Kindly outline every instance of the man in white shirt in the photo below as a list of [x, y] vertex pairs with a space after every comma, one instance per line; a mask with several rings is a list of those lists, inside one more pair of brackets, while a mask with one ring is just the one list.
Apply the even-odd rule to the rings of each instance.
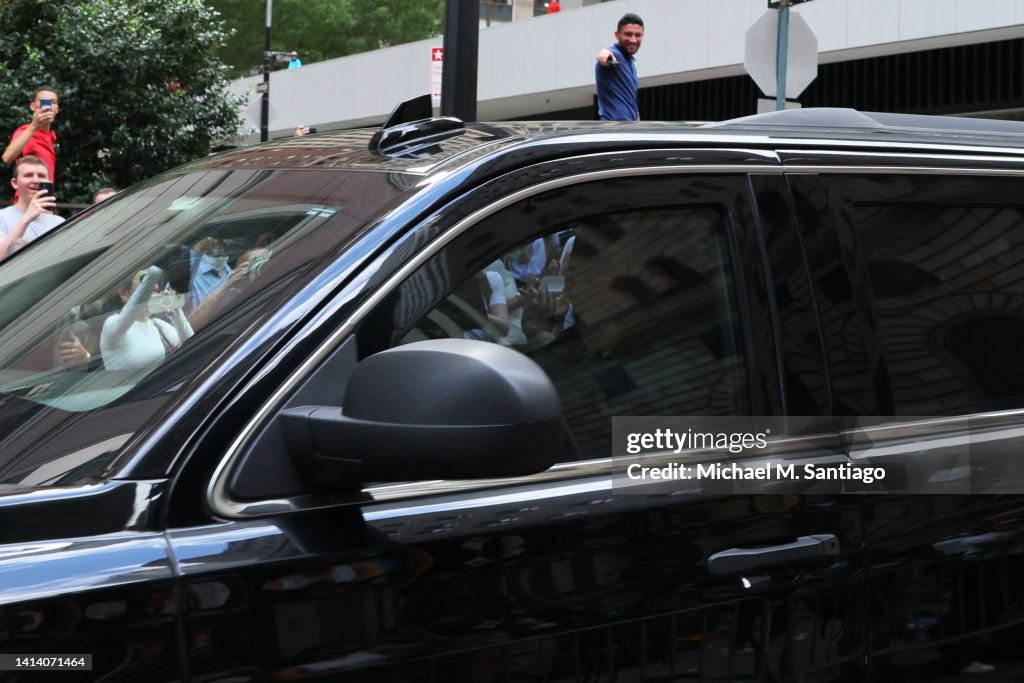
[[48, 167], [40, 157], [26, 156], [17, 160], [11, 184], [16, 191], [18, 198], [15, 204], [0, 210], [0, 261], [11, 253], [10, 247], [15, 243], [28, 243], [43, 235], [62, 223], [64, 219], [54, 214], [56, 207], [56, 200], [52, 192], [39, 192], [39, 183], [50, 179]]

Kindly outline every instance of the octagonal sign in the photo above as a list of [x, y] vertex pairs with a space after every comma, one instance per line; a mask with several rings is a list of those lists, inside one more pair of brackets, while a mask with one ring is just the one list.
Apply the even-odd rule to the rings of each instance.
[[[777, 82], [776, 66], [779, 10], [769, 9], [746, 32], [744, 68], [766, 96], [776, 96]], [[817, 76], [817, 39], [804, 19], [797, 13], [789, 11], [789, 34], [786, 75], [786, 98], [795, 99]]]

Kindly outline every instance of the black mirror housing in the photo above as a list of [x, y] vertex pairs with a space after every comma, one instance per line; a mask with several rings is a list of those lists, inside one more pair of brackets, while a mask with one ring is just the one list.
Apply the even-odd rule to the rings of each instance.
[[545, 470], [557, 461], [562, 447], [562, 413], [557, 391], [543, 370], [527, 356], [497, 344], [472, 340], [445, 339], [418, 342], [393, 348], [364, 359], [354, 369], [348, 383], [342, 407], [301, 406], [282, 411], [280, 418], [289, 451], [297, 467], [318, 485], [353, 486], [369, 482], [388, 482], [424, 479], [470, 479], [527, 475]]

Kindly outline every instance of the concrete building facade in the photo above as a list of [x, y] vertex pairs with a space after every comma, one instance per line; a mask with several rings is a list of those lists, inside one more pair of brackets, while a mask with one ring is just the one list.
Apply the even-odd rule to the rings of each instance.
[[[746, 30], [767, 10], [766, 0], [616, 0], [587, 4], [587, 0], [564, 0], [562, 12], [494, 25], [481, 30], [478, 75], [478, 119], [485, 120], [593, 118], [593, 67], [595, 52], [612, 42], [617, 20], [625, 11], [640, 14], [646, 23], [645, 43], [638, 55], [642, 118], [667, 120], [723, 118], [755, 113], [758, 91], [743, 69]], [[931, 111], [960, 114], [984, 111], [1011, 117], [1024, 106], [1024, 0], [815, 0], [795, 6], [819, 39], [819, 77], [805, 93], [805, 105], [855, 106], [890, 111]], [[270, 137], [289, 135], [300, 123], [326, 130], [380, 124], [397, 103], [430, 92], [430, 49], [443, 43], [440, 37], [271, 73]], [[261, 77], [247, 77], [231, 83], [232, 92], [247, 94], [246, 114], [250, 132], [246, 141], [258, 139], [261, 96], [254, 90]], [[914, 101], [912, 91], [935, 81], [935, 89]], [[514, 0], [519, 18], [530, 13], [533, 5]]]

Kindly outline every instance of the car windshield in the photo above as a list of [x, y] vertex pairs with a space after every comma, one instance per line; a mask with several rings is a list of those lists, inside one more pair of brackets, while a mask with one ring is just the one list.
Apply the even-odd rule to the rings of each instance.
[[243, 331], [268, 314], [276, 294], [333, 253], [405, 189], [390, 174], [312, 170], [221, 169], [156, 178], [83, 215], [0, 264], [0, 486], [19, 488], [74, 483], [99, 475], [103, 467], [151, 416]]

